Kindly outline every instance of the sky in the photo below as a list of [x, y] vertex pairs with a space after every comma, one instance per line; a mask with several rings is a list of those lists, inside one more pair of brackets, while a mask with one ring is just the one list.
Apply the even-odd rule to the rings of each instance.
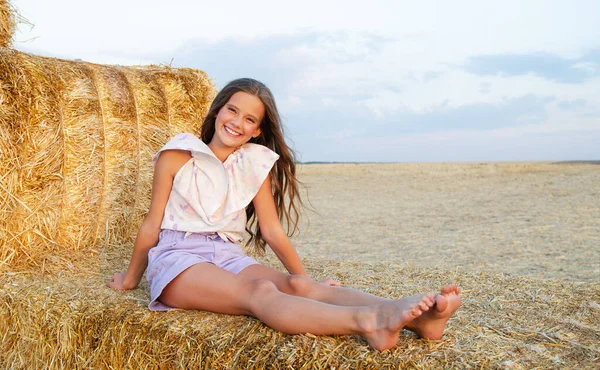
[[255, 1], [111, 0], [95, 1], [67, 0], [11, 0], [21, 14], [35, 26], [20, 24], [14, 48], [33, 54], [98, 63], [126, 65], [161, 64], [205, 70], [219, 89], [234, 78], [251, 77], [266, 83], [275, 96], [286, 130], [286, 137], [301, 161], [378, 162], [527, 161], [600, 160], [600, 2], [596, 1], [351, 1]]

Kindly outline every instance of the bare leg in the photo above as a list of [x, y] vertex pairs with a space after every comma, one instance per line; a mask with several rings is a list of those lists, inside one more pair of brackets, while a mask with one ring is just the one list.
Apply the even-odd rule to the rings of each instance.
[[261, 265], [251, 265], [242, 270], [239, 274], [252, 279], [265, 279], [273, 282], [277, 287], [282, 292], [315, 300], [331, 304], [345, 306], [364, 306], [380, 304], [393, 301], [392, 300], [349, 288], [341, 287], [337, 287], [321, 284], [307, 277], [298, 275], [290, 275], [269, 267]]
[[447, 322], [449, 319], [461, 305], [460, 290], [457, 286], [452, 284], [444, 287], [439, 295], [436, 296], [436, 303], [433, 308], [413, 321], [407, 324], [405, 328], [414, 332], [419, 336], [426, 339], [436, 340], [441, 339]]
[[[306, 277], [286, 274], [276, 269], [260, 265], [251, 265], [239, 273], [243, 275], [255, 279], [266, 279], [272, 281], [280, 291], [287, 293], [341, 306], [359, 306], [376, 305], [393, 301], [349, 288], [326, 286]], [[422, 338], [436, 340], [442, 337], [446, 323], [459, 307], [461, 303], [460, 290], [456, 285], [448, 285], [442, 289], [441, 294], [437, 294], [435, 298], [435, 306], [415, 320], [408, 323], [405, 328], [414, 332]]]
[[364, 337], [372, 347], [381, 350], [393, 347], [398, 342], [398, 333], [404, 326], [430, 309], [434, 304], [435, 294], [418, 295], [373, 306], [355, 307], [337, 306], [283, 293], [270, 281], [262, 279], [252, 279], [230, 273], [208, 263], [200, 263], [185, 270], [164, 289], [159, 299], [164, 303], [173, 307], [188, 309], [196, 309], [229, 314], [244, 314], [256, 317], [272, 328], [289, 334], [308, 333], [325, 335], [330, 334], [358, 334]]

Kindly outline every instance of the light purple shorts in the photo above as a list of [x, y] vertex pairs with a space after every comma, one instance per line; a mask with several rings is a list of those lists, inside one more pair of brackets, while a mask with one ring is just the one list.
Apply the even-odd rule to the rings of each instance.
[[203, 262], [209, 262], [225, 270], [236, 274], [248, 266], [259, 263], [255, 260], [245, 255], [241, 247], [235, 243], [224, 241], [215, 233], [191, 233], [186, 238], [186, 232], [164, 229], [159, 235], [159, 243], [148, 252], [148, 266], [146, 276], [150, 286], [151, 299], [148, 308], [153, 311], [169, 310], [174, 308], [162, 303], [158, 299], [164, 288], [176, 277], [185, 270], [193, 265]]

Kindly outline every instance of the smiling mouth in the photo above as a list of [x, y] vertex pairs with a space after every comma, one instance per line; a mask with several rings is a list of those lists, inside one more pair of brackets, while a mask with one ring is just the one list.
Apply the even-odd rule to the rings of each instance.
[[229, 134], [232, 136], [238, 137], [236, 136], [241, 136], [241, 134], [234, 131], [229, 128], [230, 127], [224, 126], [224, 130]]

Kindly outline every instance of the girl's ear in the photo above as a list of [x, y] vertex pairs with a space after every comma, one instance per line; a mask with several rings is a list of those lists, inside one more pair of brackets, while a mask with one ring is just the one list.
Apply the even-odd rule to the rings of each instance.
[[258, 127], [255, 132], [252, 136], [253, 138], [257, 138], [259, 135], [260, 137], [261, 131]]

